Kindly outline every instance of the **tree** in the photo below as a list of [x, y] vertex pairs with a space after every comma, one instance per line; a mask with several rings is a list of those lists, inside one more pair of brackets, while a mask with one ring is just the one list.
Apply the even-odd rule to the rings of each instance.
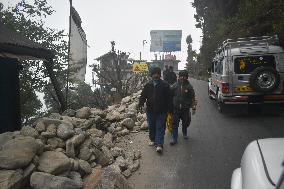
[[[51, 28], [45, 27], [44, 19], [55, 11], [48, 5], [46, 0], [34, 0], [33, 4], [22, 0], [14, 6], [5, 8], [1, 2], [0, 5], [0, 14], [1, 22], [8, 27], [33, 41], [40, 43], [48, 49], [54, 50], [55, 56], [53, 68], [56, 73], [56, 77], [60, 80], [62, 86], [65, 85], [65, 73], [67, 61], [67, 48], [66, 35], [63, 30], [58, 31]], [[20, 72], [21, 90], [22, 117], [27, 121], [27, 117], [38, 114], [42, 105], [36, 95], [35, 91], [42, 92], [45, 87], [50, 83], [46, 68], [43, 61], [38, 60], [36, 61], [22, 61], [23, 70]]]
[[142, 81], [144, 77], [143, 77], [137, 75], [131, 74], [131, 70], [132, 66], [127, 62], [128, 56], [126, 52], [116, 51], [115, 48], [115, 43], [113, 40], [111, 43], [111, 52], [107, 53], [107, 57], [100, 66], [99, 64], [93, 64], [93, 72], [96, 74], [97, 80], [94, 82], [100, 85], [102, 91], [112, 98], [111, 102], [119, 101], [124, 97], [128, 95], [138, 89], [139, 87], [138, 83]]
[[188, 53], [187, 60], [186, 69], [187, 69], [190, 75], [195, 76], [196, 76], [197, 71], [198, 67], [197, 59], [197, 55], [196, 50], [195, 52], [192, 48], [192, 39], [191, 35], [188, 35], [186, 39], [186, 42], [188, 46], [187, 49], [187, 55]]
[[209, 65], [219, 44], [226, 39], [230, 38], [234, 39], [243, 37], [273, 35], [277, 34], [280, 39], [280, 43], [283, 47], [284, 43], [284, 0], [249, 0], [251, 1], [243, 0], [195, 0], [192, 4], [196, 9], [196, 13], [195, 18], [197, 23], [196, 26], [202, 29], [203, 37], [202, 45], [200, 49], [200, 62], [205, 65]]

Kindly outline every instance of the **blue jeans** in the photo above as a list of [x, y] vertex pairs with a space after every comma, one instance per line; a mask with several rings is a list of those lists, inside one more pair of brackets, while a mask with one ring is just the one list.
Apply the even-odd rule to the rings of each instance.
[[164, 138], [166, 126], [166, 113], [160, 113], [156, 114], [154, 113], [148, 112], [146, 113], [147, 117], [147, 120], [149, 128], [149, 137], [151, 141], [155, 143], [155, 144], [159, 146], [163, 146], [164, 142]]
[[184, 136], [187, 136], [187, 128], [189, 127], [191, 120], [191, 116], [190, 109], [188, 108], [183, 108], [185, 109], [180, 109], [174, 110], [173, 117], [173, 131], [172, 136], [174, 141], [177, 141], [178, 135], [178, 129], [180, 120], [182, 120], [182, 132]]

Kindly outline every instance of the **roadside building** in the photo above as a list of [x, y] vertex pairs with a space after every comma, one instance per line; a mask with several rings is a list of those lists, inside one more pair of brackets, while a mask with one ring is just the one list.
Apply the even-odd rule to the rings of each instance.
[[63, 95], [61, 92], [52, 69], [52, 65], [54, 56], [54, 52], [45, 48], [40, 44], [36, 43], [21, 35], [11, 30], [4, 25], [0, 23], [0, 133], [17, 130], [21, 128], [20, 101], [20, 86], [19, 75], [21, 68], [20, 60], [40, 59], [45, 61], [44, 63], [51, 80], [54, 87], [63, 110], [66, 108], [64, 101]]

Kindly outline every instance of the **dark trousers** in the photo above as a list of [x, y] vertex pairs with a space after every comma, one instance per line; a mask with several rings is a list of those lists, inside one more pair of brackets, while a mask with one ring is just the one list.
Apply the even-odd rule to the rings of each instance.
[[157, 114], [149, 112], [147, 112], [147, 120], [149, 128], [149, 137], [151, 141], [155, 143], [155, 144], [159, 146], [163, 146], [164, 140], [165, 131], [166, 125], [166, 113], [161, 113]]
[[174, 141], [177, 141], [178, 135], [178, 130], [180, 119], [182, 122], [182, 131], [183, 135], [187, 136], [187, 127], [189, 127], [191, 120], [191, 115], [190, 110], [189, 108], [186, 108], [182, 109], [175, 109], [173, 113], [173, 132], [172, 136]]

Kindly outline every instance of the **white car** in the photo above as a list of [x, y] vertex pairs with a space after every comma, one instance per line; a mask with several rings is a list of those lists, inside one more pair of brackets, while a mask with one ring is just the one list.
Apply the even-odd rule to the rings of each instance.
[[231, 189], [284, 189], [284, 142], [284, 138], [270, 138], [266, 139], [262, 139], [256, 140], [250, 143], [245, 150], [244, 154], [243, 154], [240, 167], [234, 170], [231, 181]]

